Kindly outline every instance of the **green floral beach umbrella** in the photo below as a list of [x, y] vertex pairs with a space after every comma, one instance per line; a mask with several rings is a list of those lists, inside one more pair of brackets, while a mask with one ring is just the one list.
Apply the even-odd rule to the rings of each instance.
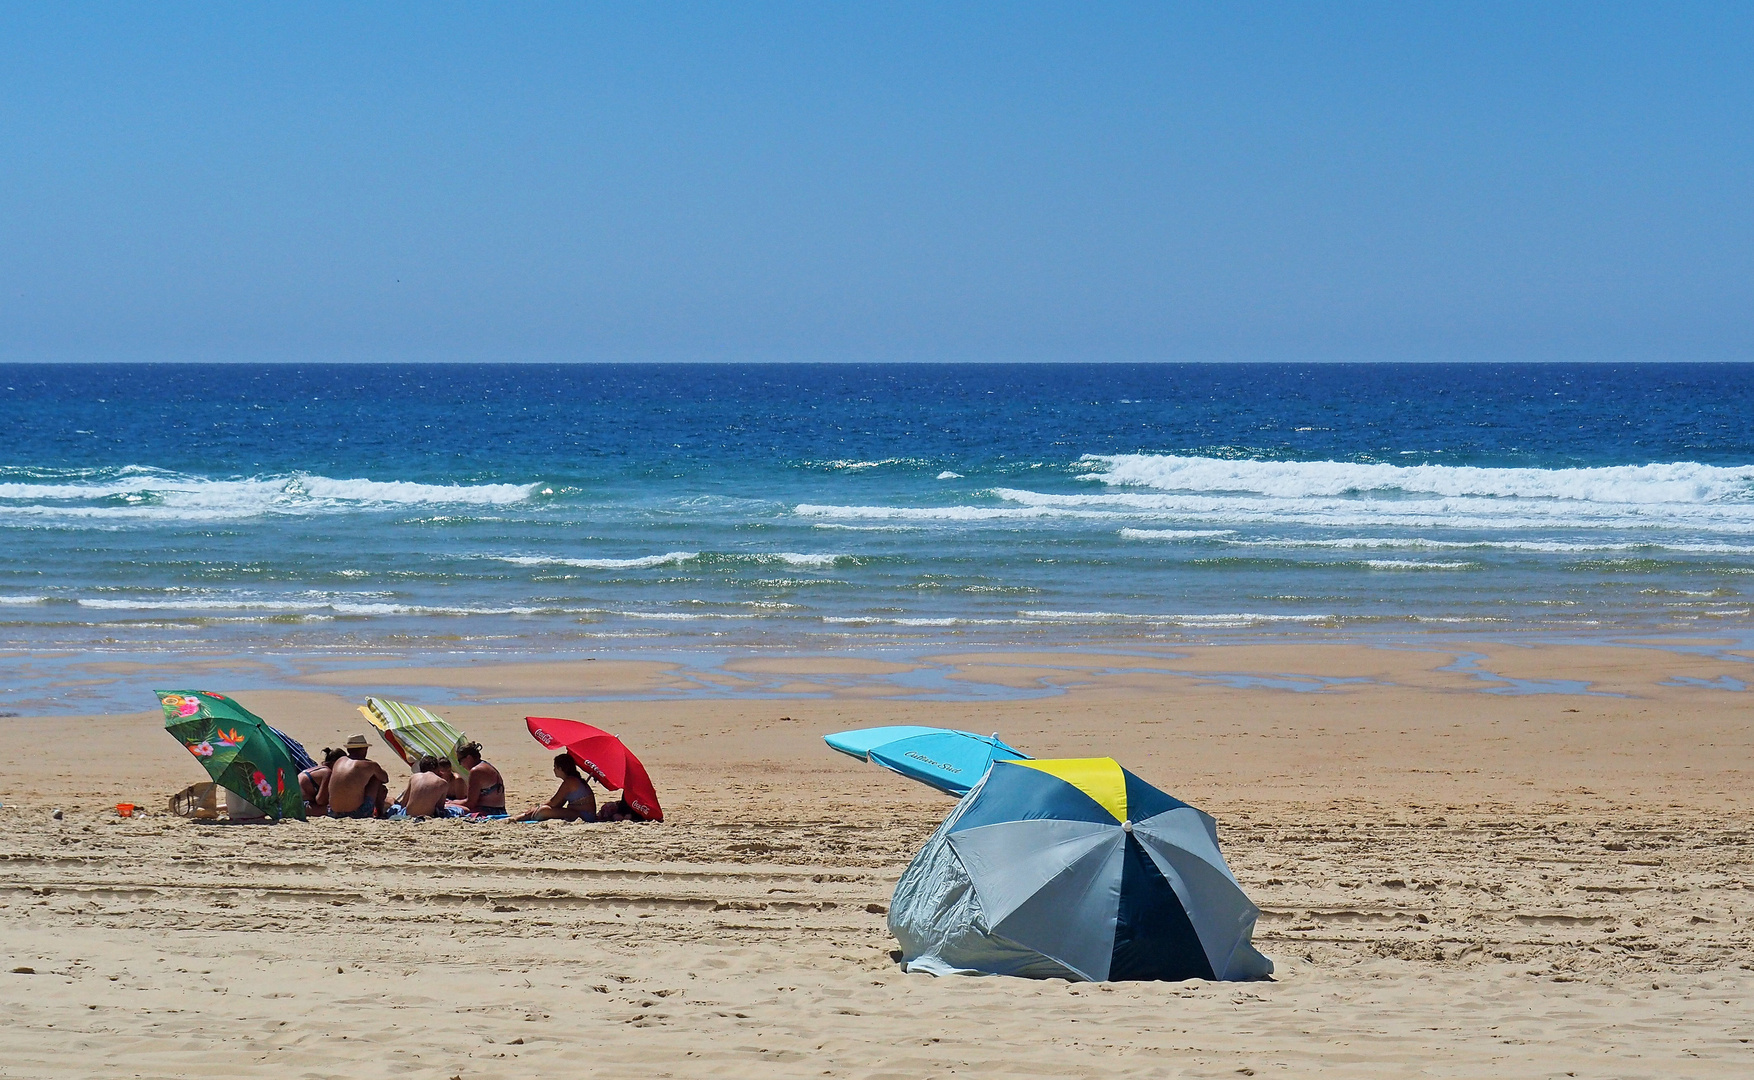
[[166, 728], [204, 767], [216, 783], [248, 799], [272, 818], [306, 819], [302, 795], [297, 780], [298, 771], [287, 750], [266, 722], [224, 695], [206, 691], [156, 691], [166, 718]]

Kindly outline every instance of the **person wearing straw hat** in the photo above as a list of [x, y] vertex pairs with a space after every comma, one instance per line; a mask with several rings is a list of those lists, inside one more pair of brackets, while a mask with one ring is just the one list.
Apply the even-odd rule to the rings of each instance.
[[383, 767], [368, 758], [369, 744], [364, 734], [356, 734], [348, 739], [345, 745], [347, 756], [337, 761], [320, 789], [317, 802], [326, 804], [328, 816], [332, 818], [370, 818], [382, 816], [386, 809], [389, 777]]

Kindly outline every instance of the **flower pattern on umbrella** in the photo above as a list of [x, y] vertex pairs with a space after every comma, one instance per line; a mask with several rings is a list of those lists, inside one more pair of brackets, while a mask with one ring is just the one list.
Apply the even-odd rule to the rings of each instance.
[[173, 693], [164, 695], [161, 700], [161, 705], [168, 720], [185, 719], [193, 716], [200, 710], [201, 706], [199, 699], [193, 696]]
[[257, 715], [224, 696], [201, 690], [158, 691], [167, 730], [198, 760], [214, 782], [256, 804], [272, 818], [305, 818], [302, 794], [296, 785], [287, 786], [286, 773], [297, 771], [285, 741]]

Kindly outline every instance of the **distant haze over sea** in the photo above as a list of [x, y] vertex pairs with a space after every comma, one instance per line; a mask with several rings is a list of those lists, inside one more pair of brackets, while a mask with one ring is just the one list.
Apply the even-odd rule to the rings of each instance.
[[246, 366], [0, 366], [0, 648], [337, 652], [375, 644], [419, 652], [552, 653], [635, 647], [765, 646], [836, 649], [947, 642], [1176, 641], [1227, 634], [1534, 629], [1563, 633], [1743, 630], [1754, 619], [1754, 365], [1342, 365]]

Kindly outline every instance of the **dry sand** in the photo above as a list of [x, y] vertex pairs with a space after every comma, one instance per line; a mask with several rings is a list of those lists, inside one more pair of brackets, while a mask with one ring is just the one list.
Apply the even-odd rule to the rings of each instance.
[[[1175, 656], [1081, 652], [936, 657], [969, 682], [1068, 688], [1056, 697], [970, 703], [899, 702], [862, 683], [810, 700], [473, 705], [445, 710], [487, 746], [520, 806], [549, 795], [543, 752], [521, 729], [525, 712], [577, 717], [621, 731], [652, 767], [670, 819], [661, 825], [311, 822], [270, 827], [195, 825], [161, 813], [124, 822], [109, 807], [128, 799], [153, 810], [200, 771], [161, 729], [158, 714], [0, 721], [0, 1076], [523, 1077], [575, 1075], [702, 1076], [1754, 1076], [1754, 831], [1750, 830], [1751, 694], [1667, 681], [1745, 676], [1746, 664], [1653, 649], [1485, 644], [1444, 651], [1305, 645], [1174, 650]], [[992, 729], [1042, 755], [1106, 754], [1217, 816], [1230, 864], [1263, 911], [1256, 942], [1279, 966], [1270, 982], [1100, 985], [908, 976], [895, 967], [882, 911], [898, 873], [950, 801], [823, 748], [821, 733], [892, 721]], [[420, 701], [419, 686], [464, 688], [487, 700], [526, 677], [544, 698], [569, 685], [663, 686], [669, 669], [475, 666], [386, 676], [386, 693]], [[357, 730], [358, 675], [300, 690], [238, 692], [246, 703], [316, 748]], [[1484, 675], [1588, 682], [1591, 692], [1511, 696]], [[750, 673], [857, 676], [862, 666], [799, 661], [742, 665]], [[140, 679], [176, 684], [179, 660]], [[1453, 671], [1462, 651], [1484, 658]]]

